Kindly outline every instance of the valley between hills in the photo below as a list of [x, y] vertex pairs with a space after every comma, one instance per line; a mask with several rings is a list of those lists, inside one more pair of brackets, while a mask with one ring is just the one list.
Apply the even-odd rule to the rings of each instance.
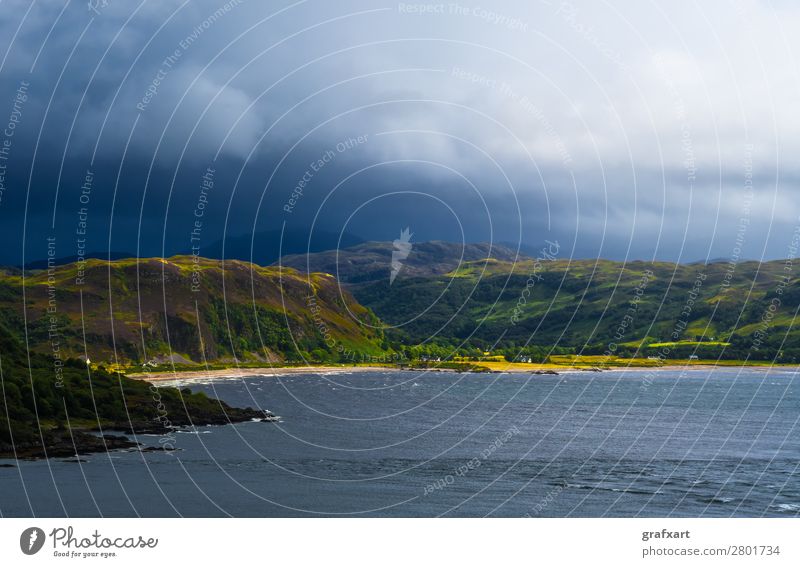
[[216, 260], [193, 256], [108, 260], [93, 259], [31, 270], [8, 268], [0, 270], [0, 365], [5, 419], [0, 426], [0, 455], [30, 458], [139, 447], [137, 442], [104, 431], [169, 434], [176, 426], [274, 419], [257, 408], [235, 408], [184, 388], [154, 387], [147, 381], [184, 376], [244, 375], [265, 369], [301, 372], [344, 367], [419, 369], [446, 371], [552, 373], [565, 369], [599, 370], [643, 366], [796, 364], [800, 359], [800, 344], [794, 322], [800, 299], [800, 287], [790, 271], [791, 261], [693, 264], [564, 260], [550, 242], [535, 259], [503, 246], [430, 242], [415, 244], [393, 282], [389, 276], [392, 263], [392, 243], [362, 243], [342, 250], [287, 256], [266, 267], [239, 260]]

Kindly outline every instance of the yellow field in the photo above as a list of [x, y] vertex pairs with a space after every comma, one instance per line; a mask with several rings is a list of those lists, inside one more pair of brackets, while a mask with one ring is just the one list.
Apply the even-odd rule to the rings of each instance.
[[567, 356], [561, 357], [553, 356], [551, 363], [534, 363], [480, 362], [479, 364], [488, 368], [493, 371], [516, 372], [534, 372], [538, 370], [548, 370], [561, 371], [573, 369], [578, 370], [596, 368], [604, 369], [619, 368], [653, 368], [699, 366], [714, 366], [735, 367], [742, 366], [759, 367], [782, 366], [798, 366], [794, 364], [773, 364], [763, 361], [752, 361], [701, 359], [694, 360], [678, 359], [653, 360], [645, 358], [635, 358], [629, 359], [600, 356]]

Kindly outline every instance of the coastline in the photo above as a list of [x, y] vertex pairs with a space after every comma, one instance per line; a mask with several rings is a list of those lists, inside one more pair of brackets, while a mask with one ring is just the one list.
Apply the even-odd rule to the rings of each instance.
[[[127, 374], [126, 377], [155, 383], [164, 382], [253, 377], [254, 376], [278, 376], [300, 374], [327, 374], [341, 372], [349, 373], [398, 371], [429, 372], [459, 372], [459, 370], [448, 368], [411, 368], [405, 367], [368, 365], [356, 366], [342, 366], [326, 365], [318, 366], [233, 367], [203, 370], [186, 370]], [[776, 369], [797, 368], [797, 365], [772, 365], [716, 364], [704, 361], [699, 363], [677, 364], [668, 364], [657, 366], [618, 365], [601, 368], [589, 366], [571, 366], [548, 364], [534, 365], [509, 363], [508, 365], [493, 364], [488, 371], [470, 371], [476, 374], [496, 374], [500, 373], [556, 375], [563, 372], [588, 372], [599, 373], [613, 371], [681, 371], [695, 369], [700, 370], [714, 368], [730, 369], [739, 368], [767, 371]]]
[[237, 378], [270, 375], [310, 374], [317, 373], [346, 372], [389, 371], [402, 370], [395, 367], [381, 366], [295, 366], [275, 367], [246, 367], [242, 368], [234, 367], [220, 369], [171, 371], [148, 373], [136, 373], [126, 374], [126, 378], [156, 382], [199, 379], [228, 378]]
[[[583, 365], [534, 364], [487, 362], [483, 370], [464, 370], [451, 368], [415, 368], [368, 364], [352, 366], [337, 365], [266, 367], [234, 367], [199, 370], [185, 370], [128, 374], [126, 378], [152, 383], [157, 386], [182, 387], [196, 381], [233, 379], [261, 376], [285, 376], [290, 375], [377, 372], [464, 372], [475, 374], [557, 375], [563, 373], [603, 373], [608, 371], [629, 372], [633, 371], [650, 373], [698, 371], [719, 368], [730, 370], [747, 369], [768, 372], [772, 370], [799, 370], [798, 365], [715, 364], [711, 361], [696, 361], [680, 363], [672, 362], [658, 366], [617, 365], [601, 368]], [[80, 461], [80, 456], [117, 450], [148, 451], [169, 450], [165, 447], [151, 447], [130, 439], [127, 435], [147, 433], [169, 435], [175, 429], [191, 426], [195, 421], [215, 425], [223, 425], [246, 421], [272, 421], [263, 412], [247, 408], [227, 408], [223, 416], [204, 412], [185, 419], [181, 412], [173, 412], [169, 427], [160, 422], [154, 423], [143, 420], [102, 425], [104, 430], [124, 433], [120, 435], [103, 434], [97, 427], [77, 427], [48, 430], [48, 438], [43, 447], [40, 443], [11, 446], [0, 446], [0, 460], [35, 460], [43, 458], [71, 458]]]

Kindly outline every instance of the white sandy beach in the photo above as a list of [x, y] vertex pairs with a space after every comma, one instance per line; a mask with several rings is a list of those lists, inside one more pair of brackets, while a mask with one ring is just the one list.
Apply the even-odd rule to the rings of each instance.
[[231, 368], [207, 370], [145, 373], [136, 373], [128, 374], [127, 378], [139, 379], [154, 382], [184, 380], [197, 380], [223, 378], [238, 378], [254, 376], [274, 375], [309, 374], [326, 374], [334, 372], [355, 372], [396, 371], [398, 368], [374, 366], [300, 366], [294, 367]]

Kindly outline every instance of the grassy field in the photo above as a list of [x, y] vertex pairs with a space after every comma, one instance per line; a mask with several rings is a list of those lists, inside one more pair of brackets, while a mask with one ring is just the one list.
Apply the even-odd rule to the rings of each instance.
[[644, 346], [647, 348], [658, 348], [667, 347], [671, 348], [685, 346], [693, 347], [700, 346], [730, 346], [731, 342], [711, 341], [680, 341], [676, 342], [665, 342], [651, 343]]
[[492, 371], [517, 372], [530, 372], [552, 370], [556, 371], [575, 370], [629, 368], [655, 368], [701, 366], [712, 366], [735, 367], [744, 366], [751, 367], [788, 366], [792, 367], [798, 365], [789, 363], [783, 364], [771, 364], [760, 361], [752, 361], [701, 359], [690, 360], [684, 359], [672, 359], [656, 360], [644, 358], [622, 358], [598, 356], [573, 356], [553, 356], [549, 363], [480, 362]]

